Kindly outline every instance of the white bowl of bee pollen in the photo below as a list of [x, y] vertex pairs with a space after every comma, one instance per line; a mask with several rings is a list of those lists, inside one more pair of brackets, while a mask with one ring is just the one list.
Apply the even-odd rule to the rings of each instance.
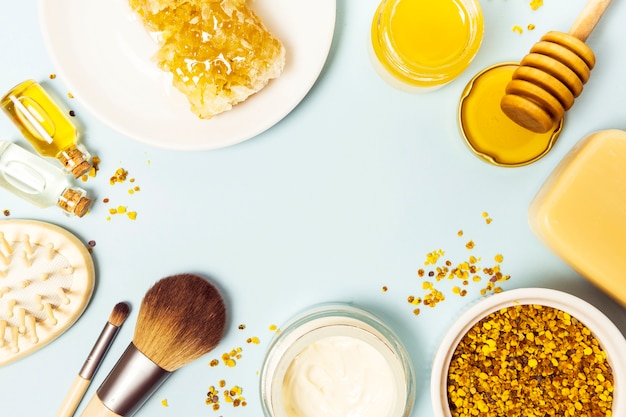
[[365, 310], [346, 304], [334, 303], [320, 305], [308, 310], [294, 318], [283, 327], [269, 346], [262, 369], [260, 387], [263, 411], [266, 417], [344, 417], [348, 415], [356, 417], [409, 417], [415, 399], [415, 377], [413, 367], [407, 352], [396, 336], [381, 320]]
[[430, 391], [434, 417], [454, 417], [449, 404], [449, 394], [448, 377], [453, 356], [457, 348], [470, 330], [488, 316], [517, 306], [534, 305], [563, 312], [580, 322], [582, 326], [588, 329], [606, 355], [606, 361], [610, 367], [613, 378], [612, 404], [611, 411], [613, 416], [626, 416], [626, 340], [614, 323], [598, 309], [589, 303], [569, 293], [545, 288], [519, 288], [492, 295], [478, 302], [465, 311], [450, 328], [442, 340], [433, 360]]

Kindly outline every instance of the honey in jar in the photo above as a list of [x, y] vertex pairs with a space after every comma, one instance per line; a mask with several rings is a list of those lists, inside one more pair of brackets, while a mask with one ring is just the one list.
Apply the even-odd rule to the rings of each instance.
[[382, 77], [392, 85], [404, 90], [418, 92], [430, 91], [448, 83], [461, 74], [465, 70], [479, 50], [483, 35], [483, 16], [478, 0], [383, 0], [376, 9], [371, 28], [371, 55], [373, 66]]
[[487, 68], [479, 72], [468, 84], [463, 92], [459, 106], [459, 125], [462, 136], [466, 143], [476, 156], [494, 165], [505, 167], [518, 167], [527, 165], [540, 159], [548, 153], [556, 141], [563, 127], [563, 119], [556, 123], [551, 130], [545, 133], [536, 133], [518, 125], [506, 116], [500, 108], [500, 99], [505, 93], [506, 85], [511, 79], [513, 73], [518, 67], [518, 63], [502, 63]]

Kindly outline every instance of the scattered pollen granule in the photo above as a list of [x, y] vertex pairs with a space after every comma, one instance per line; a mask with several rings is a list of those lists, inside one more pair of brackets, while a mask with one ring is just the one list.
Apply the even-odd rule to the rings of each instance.
[[[222, 363], [228, 367], [235, 367], [238, 360], [242, 358], [242, 347], [232, 348], [230, 352], [226, 352], [221, 355]], [[210, 364], [212, 366], [217, 366], [216, 359], [213, 359]]]
[[11, 213], [10, 210], [6, 209], [3, 210], [3, 215], [6, 217], [10, 216]]
[[419, 305], [422, 301], [422, 299], [418, 297], [416, 298], [417, 297], [410, 295], [412, 296], [407, 297], [407, 301], [411, 304], [415, 305]]
[[[511, 276], [501, 273], [501, 264], [504, 259], [502, 253], [494, 256], [495, 265], [489, 266], [480, 266], [481, 258], [473, 254], [463, 260], [455, 262], [445, 258], [445, 253], [441, 248], [427, 253], [424, 265], [430, 268], [418, 268], [417, 273], [418, 278], [426, 279], [421, 282], [422, 298], [411, 295], [407, 298], [408, 303], [412, 305], [414, 310], [416, 305], [422, 305], [433, 308], [446, 299], [445, 295], [440, 287], [440, 281], [453, 281], [449, 289], [454, 296], [465, 297], [470, 292], [465, 287], [469, 287], [471, 283], [487, 282], [480, 290], [480, 295], [486, 295], [490, 293], [498, 293], [503, 290], [497, 283], [509, 280]], [[474, 251], [476, 246], [473, 240], [468, 240], [465, 245], [466, 250]], [[482, 218], [486, 220], [486, 224], [491, 224], [491, 218], [487, 212], [482, 212]], [[463, 237], [462, 231], [458, 231], [456, 236]]]
[[422, 302], [426, 306], [433, 308], [440, 302], [444, 301], [445, 297], [442, 292], [433, 287], [431, 287], [428, 292], [424, 297]]
[[[137, 212], [133, 211], [128, 211], [126, 206], [121, 206], [121, 205], [116, 208], [110, 208], [107, 212], [111, 215], [115, 215], [126, 214], [127, 217], [131, 220], [136, 220], [137, 214]], [[106, 220], [110, 220], [110, 215]]]
[[236, 365], [236, 361], [232, 358], [231, 358], [227, 355], [222, 358], [225, 365], [229, 367], [235, 367]]
[[[229, 389], [225, 389], [227, 385], [226, 379], [220, 379], [218, 383], [209, 387], [205, 401], [206, 404], [211, 406], [214, 411], [220, 410], [224, 403], [230, 404], [234, 407], [244, 407], [248, 404], [242, 394], [243, 390], [239, 385], [234, 385]], [[220, 363], [229, 368], [234, 368], [242, 357], [243, 348], [237, 347], [223, 353], [219, 359], [215, 358], [209, 362], [209, 366], [213, 368], [218, 367]], [[257, 336], [246, 338], [246, 343], [256, 345], [260, 345], [260, 340]], [[237, 329], [242, 330], [246, 329], [246, 324], [239, 324]]]
[[453, 417], [484, 416], [488, 417], [517, 416], [611, 416], [614, 385], [614, 377], [605, 352], [587, 327], [569, 314], [554, 308], [538, 305], [516, 305], [503, 308], [486, 316], [471, 327], [458, 344], [450, 362], [447, 379], [449, 408]]
[[210, 386], [208, 390], [205, 402], [207, 405], [211, 405], [213, 410], [215, 411], [219, 410], [220, 405], [219, 400], [219, 391], [214, 387], [216, 386]]
[[56, 78], [56, 74], [53, 73], [49, 75], [49, 78], [52, 80]]
[[247, 404], [244, 397], [242, 395], [243, 391], [241, 387], [235, 385], [228, 390], [224, 390], [224, 400], [228, 403], [232, 403], [233, 407], [237, 407], [241, 406], [245, 407]]
[[140, 191], [140, 187], [138, 186], [134, 186], [134, 187], [128, 190], [128, 193], [132, 195], [133, 194]]
[[277, 330], [277, 326], [275, 324], [271, 324], [269, 327], [270, 332], [271, 331], [275, 331]]
[[512, 31], [518, 33], [518, 34], [522, 34], [523, 33], [523, 29], [518, 25], [514, 25], [512, 28]]
[[99, 165], [101, 161], [99, 157], [97, 156], [93, 156], [92, 159], [92, 166], [90, 170], [85, 174], [84, 173], [81, 177], [81, 182], [85, 182], [90, 178], [95, 178], [99, 169]]
[[[223, 396], [221, 401], [220, 396], [220, 390], [213, 385], [209, 387], [206, 397], [205, 403], [211, 406], [214, 411], [218, 411], [222, 402], [230, 404], [234, 407], [244, 407], [248, 404], [243, 396], [243, 390], [240, 386], [234, 385], [229, 389], [224, 389], [222, 392]], [[220, 389], [226, 388], [226, 381], [221, 379], [218, 383]]]
[[527, 29], [530, 31], [534, 30], [536, 27], [535, 25], [531, 23], [532, 24], [528, 24]]
[[[109, 182], [111, 186], [112, 186], [118, 183], [122, 183], [127, 180], [132, 183], [136, 182], [134, 178], [128, 178], [128, 171], [123, 168], [118, 168], [115, 172], [110, 178]], [[126, 214], [127, 218], [133, 221], [137, 220], [137, 211], [129, 211], [126, 206], [119, 205], [116, 209], [109, 209], [109, 215]], [[132, 195], [140, 191], [140, 187], [136, 185], [131, 188], [127, 192]], [[110, 215], [105, 219], [111, 220]], [[106, 202], [110, 201], [107, 197]]]
[[427, 253], [426, 257], [426, 261], [425, 259], [424, 265], [432, 265], [436, 264], [439, 258], [446, 254], [440, 249]]
[[381, 292], [386, 292], [388, 291], [388, 287], [386, 286], [382, 286], [381, 290], [383, 291]]
[[122, 183], [126, 181], [129, 172], [122, 168], [118, 168], [115, 172], [113, 176], [110, 177], [110, 185], [113, 185], [117, 183]]
[[529, 3], [532, 10], [536, 10], [542, 6], [543, 6], [543, 0], [531, 0], [530, 3]]
[[164, 407], [168, 407], [169, 406], [168, 403], [167, 399], [163, 399], [161, 402], [161, 403]]

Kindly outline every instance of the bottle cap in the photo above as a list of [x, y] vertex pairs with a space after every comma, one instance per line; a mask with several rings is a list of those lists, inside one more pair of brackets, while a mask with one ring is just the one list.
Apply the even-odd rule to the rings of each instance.
[[82, 218], [87, 212], [92, 204], [92, 200], [86, 196], [86, 192], [79, 188], [66, 188], [59, 198], [57, 205], [61, 208], [68, 214], [75, 215]]
[[90, 155], [82, 145], [72, 145], [71, 146], [60, 152], [58, 156], [59, 161], [60, 161], [65, 169], [73, 174], [74, 178], [78, 178], [82, 175], [88, 173], [92, 167], [92, 163], [90, 161]]

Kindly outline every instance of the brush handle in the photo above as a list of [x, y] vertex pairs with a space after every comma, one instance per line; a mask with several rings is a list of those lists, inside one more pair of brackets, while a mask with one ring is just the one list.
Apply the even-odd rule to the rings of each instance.
[[585, 42], [603, 15], [610, 4], [612, 0], [589, 0], [579, 15], [577, 19], [570, 28], [569, 34]]
[[69, 390], [56, 416], [57, 417], [72, 417], [81, 401], [110, 346], [118, 332], [119, 327], [107, 322], [100, 334], [89, 355]]
[[172, 374], [161, 368], [141, 352], [134, 344], [130, 343], [114, 367], [98, 389], [87, 408], [80, 417], [109, 417], [120, 416], [129, 417], [133, 415], [168, 377]]
[[73, 416], [77, 408], [89, 386], [91, 381], [87, 379], [77, 376], [74, 381], [63, 402], [56, 415], [56, 417], [69, 417]]
[[97, 395], [94, 395], [83, 412], [82, 411], [81, 417], [122, 417], [109, 409], [104, 405]]
[[119, 330], [119, 327], [107, 322], [82, 367], [78, 375], [85, 379], [91, 380], [97, 371], [116, 336]]

